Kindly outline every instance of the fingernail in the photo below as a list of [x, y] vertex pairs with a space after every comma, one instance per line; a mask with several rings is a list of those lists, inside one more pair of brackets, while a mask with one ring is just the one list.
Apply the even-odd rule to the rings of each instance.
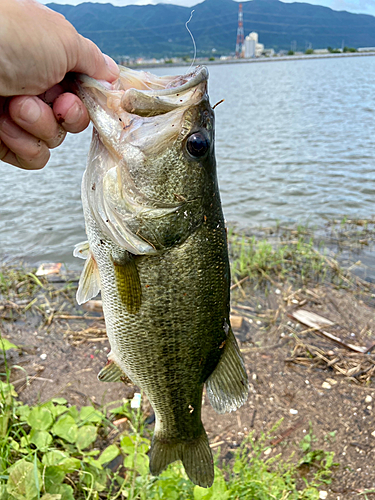
[[76, 102], [70, 108], [65, 116], [64, 123], [71, 124], [69, 125], [74, 124], [79, 121], [82, 116], [83, 111], [80, 105]]
[[18, 138], [20, 134], [19, 132], [19, 128], [11, 119], [6, 117], [2, 117], [0, 121], [0, 131], [12, 138]]
[[19, 114], [20, 118], [29, 124], [33, 124], [40, 118], [41, 114], [41, 108], [38, 102], [37, 103], [38, 98], [32, 97], [28, 97], [30, 98], [25, 99], [20, 109]]
[[107, 67], [111, 74], [116, 78], [120, 77], [119, 76], [119, 69], [117, 63], [111, 58], [108, 55], [104, 54], [103, 54]]

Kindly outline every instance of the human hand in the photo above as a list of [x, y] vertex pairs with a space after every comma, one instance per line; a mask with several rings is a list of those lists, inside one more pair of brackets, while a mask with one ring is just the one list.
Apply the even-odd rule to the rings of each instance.
[[0, 32], [0, 160], [25, 169], [39, 169], [46, 165], [50, 155], [49, 150], [56, 147], [63, 141], [67, 132], [77, 133], [85, 129], [89, 122], [88, 114], [83, 104], [77, 96], [66, 91], [64, 77], [69, 72], [81, 72], [98, 79], [102, 79], [112, 82], [118, 77], [118, 68], [114, 61], [103, 54], [94, 43], [78, 34], [74, 28], [64, 17], [33, 0], [0, 0], [0, 17], [2, 21], [2, 28]]

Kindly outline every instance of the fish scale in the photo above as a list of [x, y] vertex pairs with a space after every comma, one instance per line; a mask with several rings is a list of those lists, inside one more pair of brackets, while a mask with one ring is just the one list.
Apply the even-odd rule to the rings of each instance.
[[[116, 90], [101, 87], [99, 82], [83, 77], [80, 86], [80, 95], [88, 109], [95, 128], [86, 171], [82, 183], [82, 196], [88, 241], [75, 250], [75, 255], [87, 258], [77, 294], [79, 304], [96, 295], [101, 288], [107, 333], [111, 347], [108, 364], [98, 376], [103, 381], [130, 380], [141, 388], [149, 399], [155, 413], [155, 429], [150, 452], [150, 471], [157, 476], [170, 462], [181, 459], [189, 478], [195, 483], [208, 488], [214, 480], [213, 458], [201, 419], [202, 392], [205, 384], [210, 402], [218, 413], [235, 410], [247, 400], [248, 380], [240, 352], [230, 326], [230, 275], [226, 235], [217, 182], [214, 150], [213, 113], [206, 93], [208, 72], [203, 68], [199, 68], [183, 78], [183, 86], [163, 91], [168, 93], [168, 111], [162, 106], [158, 115], [157, 93], [142, 98], [142, 81], [147, 80], [146, 88], [161, 83], [151, 75], [123, 69]], [[131, 109], [131, 114], [119, 106], [116, 110], [122, 124], [127, 123], [128, 136], [121, 130], [116, 138], [118, 122], [113, 121], [112, 128], [104, 121], [103, 112], [107, 107], [106, 100], [113, 104], [117, 100]], [[139, 78], [137, 93], [127, 94], [127, 100], [117, 96], [120, 87], [126, 96], [128, 80], [134, 83], [134, 78]], [[174, 131], [169, 144], [161, 136], [168, 133], [168, 124], [181, 130]], [[160, 134], [149, 135], [153, 121], [161, 128]], [[183, 100], [173, 98], [182, 91], [186, 93]], [[143, 130], [140, 120], [148, 120]], [[146, 118], [148, 104], [152, 114]], [[142, 107], [137, 116], [137, 102]], [[112, 118], [114, 112], [112, 108], [107, 110]], [[132, 199], [132, 192], [136, 192], [137, 199]]]

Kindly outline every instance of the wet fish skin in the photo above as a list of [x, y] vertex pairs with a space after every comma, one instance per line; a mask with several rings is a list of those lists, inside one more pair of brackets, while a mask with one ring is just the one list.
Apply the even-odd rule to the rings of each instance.
[[[117, 145], [115, 135], [103, 121], [103, 105], [98, 107], [90, 87], [81, 86], [80, 92], [87, 106], [96, 129], [82, 186], [82, 195], [88, 240], [87, 257], [77, 296], [79, 302], [88, 300], [101, 289], [108, 337], [111, 345], [109, 364], [98, 376], [103, 380], [118, 380], [128, 378], [144, 390], [155, 412], [156, 422], [150, 457], [150, 471], [157, 476], [170, 462], [181, 458], [188, 476], [195, 483], [208, 488], [214, 479], [212, 455], [201, 419], [201, 403], [204, 383], [211, 403], [218, 412], [231, 411], [242, 405], [247, 397], [247, 377], [239, 350], [230, 327], [229, 308], [230, 276], [225, 229], [217, 181], [214, 148], [214, 114], [205, 91], [206, 81], [198, 71], [189, 76], [192, 81], [198, 73], [201, 81], [190, 89], [191, 96], [184, 94], [183, 106], [169, 104], [170, 112], [160, 105], [162, 115], [157, 115], [157, 94], [150, 108], [151, 116], [146, 116], [149, 96], [142, 100], [138, 94], [130, 113], [119, 108], [118, 115], [129, 127], [119, 134], [123, 142]], [[193, 158], [187, 149], [187, 142], [193, 133], [201, 133], [210, 147], [204, 156]], [[137, 102], [143, 102], [140, 114], [136, 114]], [[166, 130], [165, 121], [171, 126], [175, 131]], [[164, 126], [158, 137], [158, 125]], [[178, 97], [180, 85], [174, 90]]]

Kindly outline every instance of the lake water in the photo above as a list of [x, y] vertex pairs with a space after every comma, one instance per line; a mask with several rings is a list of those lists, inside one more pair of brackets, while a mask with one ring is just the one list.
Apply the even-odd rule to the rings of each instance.
[[[218, 173], [225, 216], [230, 223], [235, 223], [242, 228], [273, 224], [276, 220], [285, 223], [301, 222], [322, 223], [322, 217], [370, 217], [374, 215], [375, 175], [375, 57], [302, 60], [249, 64], [210, 66], [209, 94], [212, 104], [225, 99], [216, 109], [216, 146]], [[53, 151], [49, 165], [42, 171], [26, 172], [0, 162], [0, 257], [19, 256], [32, 263], [58, 261], [77, 267], [72, 254], [73, 245], [85, 239], [84, 224], [80, 199], [80, 185], [90, 141], [90, 129], [80, 134], [68, 137], [62, 146]], [[158, 68], [151, 70], [157, 74], [174, 74], [186, 72], [186, 68]]]

